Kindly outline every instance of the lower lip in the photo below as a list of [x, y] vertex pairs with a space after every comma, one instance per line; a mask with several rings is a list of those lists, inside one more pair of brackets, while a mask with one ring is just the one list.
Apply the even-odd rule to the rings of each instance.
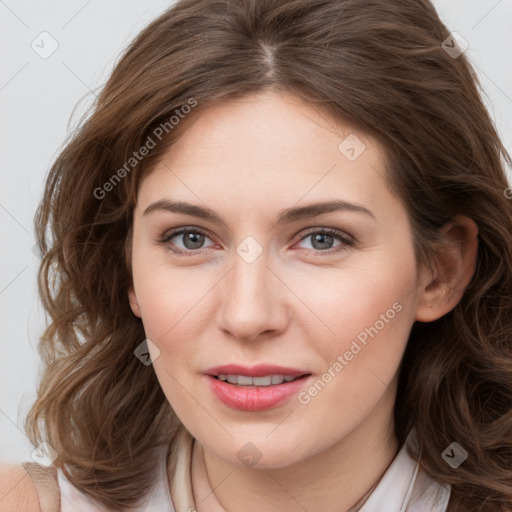
[[258, 411], [268, 409], [274, 407], [283, 403], [303, 388], [310, 375], [304, 376], [291, 382], [284, 382], [281, 384], [269, 386], [242, 386], [234, 385], [209, 375], [205, 375], [209, 382], [210, 388], [216, 397], [223, 403], [229, 407], [240, 410], [251, 411]]

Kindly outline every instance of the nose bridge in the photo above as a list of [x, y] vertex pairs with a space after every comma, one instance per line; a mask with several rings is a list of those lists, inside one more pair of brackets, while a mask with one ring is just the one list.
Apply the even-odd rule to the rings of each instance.
[[[222, 283], [223, 290], [220, 308], [220, 327], [237, 338], [249, 340], [258, 337], [262, 332], [282, 329], [285, 316], [283, 304], [281, 304], [276, 279], [272, 272], [267, 266], [270, 262], [268, 252], [262, 250], [255, 258], [254, 247], [249, 240], [248, 245], [243, 242], [237, 247], [237, 251], [233, 256], [232, 268]], [[252, 257], [247, 257], [248, 253]]]

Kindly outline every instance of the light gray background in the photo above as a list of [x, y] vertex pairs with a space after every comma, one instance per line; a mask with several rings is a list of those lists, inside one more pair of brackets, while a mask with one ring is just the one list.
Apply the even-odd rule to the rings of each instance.
[[[23, 431], [23, 419], [35, 396], [37, 382], [41, 371], [37, 347], [38, 336], [43, 330], [45, 316], [37, 296], [36, 277], [39, 259], [32, 251], [34, 244], [33, 216], [41, 194], [44, 177], [63, 144], [66, 135], [97, 94], [124, 47], [144, 26], [172, 3], [168, 0], [64, 0], [56, 1], [0, 0], [0, 167], [1, 177], [0, 200], [0, 340], [2, 350], [0, 360], [0, 462], [18, 462], [31, 460], [32, 448]], [[478, 73], [487, 96], [485, 100], [508, 151], [512, 153], [512, 36], [512, 0], [435, 0], [435, 4], [443, 20], [451, 30], [460, 33], [470, 45], [466, 52]], [[47, 31], [58, 44], [58, 49], [45, 60], [30, 47], [33, 41], [48, 50], [52, 41], [40, 33]]]

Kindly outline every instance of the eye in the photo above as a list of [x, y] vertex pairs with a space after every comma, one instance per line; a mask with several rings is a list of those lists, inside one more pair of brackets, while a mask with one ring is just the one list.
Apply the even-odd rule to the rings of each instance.
[[[158, 240], [158, 244], [167, 245], [172, 252], [182, 255], [190, 255], [199, 254], [199, 249], [205, 248], [204, 244], [206, 239], [210, 239], [209, 234], [199, 228], [187, 227], [183, 227], [164, 233]], [[355, 241], [350, 237], [342, 232], [331, 228], [318, 228], [314, 231], [311, 231], [301, 238], [300, 242], [307, 240], [311, 240], [312, 250], [317, 253], [321, 253], [332, 254], [347, 250], [351, 247], [355, 245]], [[173, 239], [177, 239], [181, 244], [174, 242], [170, 243]], [[338, 245], [334, 245], [336, 239], [339, 241]], [[205, 247], [211, 247], [212, 245]]]
[[[181, 246], [175, 242], [169, 245], [170, 250], [179, 254], [184, 254], [188, 253], [192, 255], [197, 252], [198, 249], [202, 249], [205, 239], [210, 239], [207, 233], [197, 228], [187, 227], [183, 227], [164, 234], [158, 241], [161, 245], [168, 244], [174, 238], [181, 242]], [[173, 248], [172, 245], [179, 247], [177, 249]]]
[[[316, 252], [322, 252], [331, 254], [346, 250], [355, 245], [354, 241], [347, 235], [337, 230], [329, 228], [322, 228], [315, 231], [311, 231], [301, 238], [301, 242], [309, 239], [311, 241], [312, 249]], [[337, 246], [333, 245], [337, 238], [340, 242]]]

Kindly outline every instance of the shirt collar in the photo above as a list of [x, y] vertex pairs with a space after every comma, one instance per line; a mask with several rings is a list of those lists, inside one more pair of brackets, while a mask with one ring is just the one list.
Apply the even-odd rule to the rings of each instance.
[[417, 446], [417, 439], [414, 427], [409, 433], [401, 448], [372, 493], [359, 512], [411, 512], [445, 512], [448, 504], [451, 489], [449, 485], [443, 485], [428, 476], [418, 460], [412, 458], [409, 454], [407, 448], [412, 444]]

